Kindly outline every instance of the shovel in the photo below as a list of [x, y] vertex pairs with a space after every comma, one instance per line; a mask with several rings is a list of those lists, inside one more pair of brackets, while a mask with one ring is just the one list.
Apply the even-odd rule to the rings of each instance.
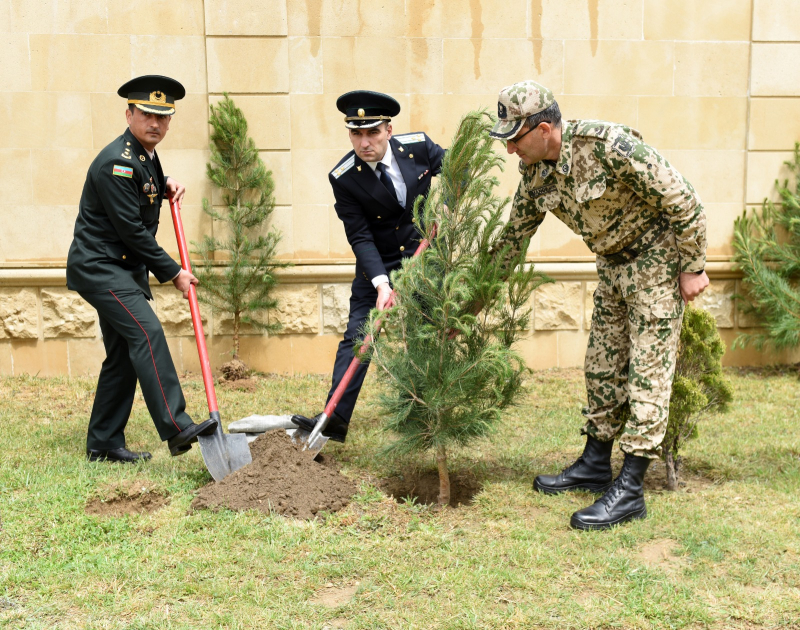
[[[303, 444], [303, 449], [318, 454], [330, 438], [321, 435], [326, 427], [345, 391], [361, 362], [361, 358], [367, 350], [369, 344], [373, 339], [373, 335], [380, 333], [382, 318], [378, 318], [375, 323], [375, 329], [374, 333], [366, 336], [363, 341], [358, 353], [353, 359], [311, 433], [302, 429], [287, 429], [293, 440]], [[416, 257], [431, 245], [429, 239], [423, 239], [412, 256]], [[393, 290], [385, 308], [389, 310], [394, 304], [396, 295]], [[437, 228], [434, 223], [431, 232], [432, 239], [436, 234]]]
[[[198, 351], [208, 405], [210, 418], [217, 421], [217, 430], [211, 435], [197, 437], [205, 465], [215, 481], [219, 481], [231, 473], [252, 462], [252, 458], [246, 436], [242, 434], [223, 434], [222, 427], [206, 344], [195, 286], [189, 285], [189, 300], [191, 315]], [[180, 205], [169, 199], [170, 207], [183, 269], [191, 273], [191, 266], [180, 211]]]

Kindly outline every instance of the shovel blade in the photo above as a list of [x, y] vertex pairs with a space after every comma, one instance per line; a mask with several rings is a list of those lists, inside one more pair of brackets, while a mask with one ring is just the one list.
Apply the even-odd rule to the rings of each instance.
[[214, 434], [207, 436], [199, 436], [198, 440], [203, 458], [206, 466], [215, 481], [220, 481], [233, 472], [252, 462], [252, 458], [246, 436], [242, 434], [224, 434], [219, 424]]
[[320, 434], [311, 444], [309, 440], [311, 432], [298, 428], [294, 429], [286, 429], [286, 432], [291, 438], [294, 443], [302, 446], [304, 451], [312, 452], [315, 457], [319, 453], [328, 441], [330, 439]]

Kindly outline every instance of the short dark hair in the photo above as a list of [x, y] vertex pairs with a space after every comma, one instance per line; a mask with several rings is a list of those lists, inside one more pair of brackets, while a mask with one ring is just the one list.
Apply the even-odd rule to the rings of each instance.
[[554, 101], [552, 105], [541, 111], [528, 117], [525, 121], [524, 126], [528, 129], [532, 129], [543, 122], [549, 122], [555, 127], [560, 127], [561, 123], [561, 113], [557, 102]]
[[134, 109], [136, 108], [136, 105], [131, 103], [128, 108], [131, 113], [134, 113]]

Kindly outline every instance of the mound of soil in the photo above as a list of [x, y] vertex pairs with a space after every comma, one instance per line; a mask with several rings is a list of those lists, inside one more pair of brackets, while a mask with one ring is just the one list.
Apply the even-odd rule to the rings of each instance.
[[134, 479], [105, 488], [101, 495], [94, 498], [87, 503], [85, 510], [87, 514], [106, 516], [120, 516], [128, 514], [140, 514], [154, 512], [168, 503], [168, 497], [161, 491], [155, 489], [152, 482]]
[[225, 378], [230, 381], [233, 381], [246, 378], [248, 369], [245, 363], [238, 359], [234, 359], [228, 362], [227, 362], [220, 366], [220, 370]]
[[[380, 483], [380, 488], [398, 501], [405, 501], [412, 499], [421, 504], [431, 505], [438, 503], [439, 487], [439, 478], [438, 471], [429, 471], [409, 474], [385, 479]], [[470, 471], [450, 473], [451, 493], [449, 506], [454, 507], [471, 504], [475, 495], [481, 490], [481, 483]]]
[[356, 490], [355, 485], [340, 473], [338, 464], [331, 458], [319, 455], [315, 461], [312, 454], [302, 451], [282, 429], [265, 433], [250, 444], [253, 462], [220, 481], [203, 487], [192, 503], [192, 509], [213, 509], [224, 507], [235, 510], [255, 509], [264, 512], [274, 512], [302, 519], [314, 518], [321, 511], [335, 512], [349, 504]]

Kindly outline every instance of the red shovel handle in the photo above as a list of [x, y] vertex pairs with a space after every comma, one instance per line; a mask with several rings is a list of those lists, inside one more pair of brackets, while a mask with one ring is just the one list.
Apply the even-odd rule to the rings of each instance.
[[[328, 419], [332, 416], [346, 389], [353, 377], [361, 362], [360, 356], [367, 351], [368, 345], [373, 340], [373, 335], [368, 335], [364, 339], [358, 355], [354, 357], [340, 382], [324, 410], [324, 414]], [[420, 255], [423, 251], [429, 247], [430, 243], [430, 239], [423, 239], [415, 251], [413, 257]], [[393, 290], [386, 306], [387, 309], [394, 305], [396, 295]], [[382, 318], [378, 318], [375, 323], [375, 334], [379, 333], [381, 328]], [[433, 223], [431, 231], [431, 238], [435, 238], [437, 231], [437, 225]]]
[[[189, 303], [198, 351], [209, 410], [211, 414], [218, 412], [218, 406], [202, 322], [195, 285], [191, 284], [189, 288]], [[180, 213], [180, 204], [170, 199], [169, 202], [179, 250], [182, 268], [191, 273], [191, 267], [184, 230]]]

